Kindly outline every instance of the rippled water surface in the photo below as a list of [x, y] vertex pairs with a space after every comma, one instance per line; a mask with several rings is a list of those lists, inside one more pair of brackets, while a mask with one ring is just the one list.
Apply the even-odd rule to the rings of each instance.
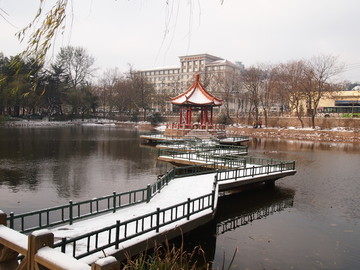
[[[261, 187], [220, 198], [215, 221], [201, 228], [185, 238], [190, 244], [203, 246], [208, 258], [215, 261], [213, 267], [220, 268], [223, 262], [229, 264], [234, 253], [233, 269], [360, 269], [360, 145], [285, 141], [270, 139], [252, 139], [248, 144], [251, 155], [296, 161], [297, 174], [277, 181], [274, 189]], [[12, 211], [18, 213], [66, 203], [69, 200], [78, 201], [109, 194], [114, 191], [121, 192], [145, 186], [155, 180], [157, 176], [171, 167], [167, 164], [156, 161], [157, 151], [149, 147], [141, 146], [137, 131], [108, 127], [73, 126], [74, 127], [0, 128], [0, 209], [8, 213]]]

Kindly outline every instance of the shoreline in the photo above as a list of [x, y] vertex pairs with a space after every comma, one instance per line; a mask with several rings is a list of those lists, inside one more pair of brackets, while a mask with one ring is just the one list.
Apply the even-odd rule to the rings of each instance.
[[236, 127], [230, 126], [226, 128], [226, 131], [229, 136], [234, 135], [240, 135], [252, 137], [263, 138], [275, 138], [296, 140], [303, 141], [325, 142], [334, 143], [351, 143], [356, 144], [360, 143], [360, 132], [355, 130], [328, 130], [306, 129], [284, 128], [264, 128]]
[[101, 121], [94, 119], [80, 120], [76, 120], [70, 121], [41, 121], [31, 120], [9, 121], [5, 121], [0, 123], [0, 127], [11, 128], [16, 128], [49, 127], [54, 127], [77, 126], [100, 126], [115, 127], [130, 128], [134, 128], [143, 131], [150, 131], [154, 127], [148, 122], [139, 122], [123, 121], [107, 120]]
[[[337, 143], [351, 143], [356, 144], [360, 143], [360, 130], [356, 130], [352, 129], [348, 130], [339, 127], [338, 130], [325, 130], [306, 128], [303, 129], [299, 128], [280, 128], [268, 127], [256, 128], [245, 126], [238, 127], [234, 126], [226, 126], [226, 134], [229, 136], [234, 136], [238, 135], [261, 138], [275, 138], [305, 141]], [[100, 121], [95, 119], [90, 119], [83, 121], [79, 120], [69, 121], [38, 121], [34, 120], [12, 121], [7, 121], [0, 123], [0, 127], [48, 127], [79, 125], [90, 126], [112, 126], [126, 128], [135, 128], [144, 131], [149, 131], [154, 130], [154, 127], [148, 122], [115, 121], [109, 120]], [[158, 131], [163, 130], [162, 128], [157, 128]]]

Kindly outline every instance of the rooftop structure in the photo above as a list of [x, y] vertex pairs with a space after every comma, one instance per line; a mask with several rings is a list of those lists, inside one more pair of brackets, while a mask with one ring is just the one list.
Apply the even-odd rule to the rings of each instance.
[[200, 111], [200, 120], [199, 127], [208, 129], [213, 127], [213, 107], [222, 105], [222, 100], [212, 95], [208, 92], [206, 90], [200, 82], [200, 78], [199, 74], [196, 74], [195, 81], [188, 90], [177, 96], [178, 97], [171, 98], [171, 103], [180, 106], [180, 111], [179, 128], [186, 128], [193, 129], [192, 120], [192, 111]]
[[174, 98], [171, 98], [171, 102], [174, 104], [179, 105], [184, 105], [205, 106], [219, 106], [222, 104], [222, 100], [217, 98], [206, 91], [206, 90], [202, 85], [199, 80], [199, 76], [198, 73], [195, 77], [195, 81], [191, 87], [188, 90]]

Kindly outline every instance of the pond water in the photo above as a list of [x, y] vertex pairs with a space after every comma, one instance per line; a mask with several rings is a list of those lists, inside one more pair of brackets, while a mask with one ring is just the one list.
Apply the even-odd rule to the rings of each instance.
[[[185, 241], [193, 245], [201, 245], [210, 260], [214, 260], [213, 268], [221, 268], [222, 264], [228, 265], [235, 253], [232, 269], [359, 269], [360, 261], [360, 154], [360, 144], [337, 144], [254, 138], [248, 143], [250, 155], [296, 161], [297, 174], [277, 181], [276, 187], [272, 189], [261, 187], [220, 198], [215, 221], [185, 236]], [[80, 126], [65, 127], [0, 128], [0, 209], [7, 213], [11, 212], [20, 213], [66, 203], [70, 200], [79, 201], [110, 194], [114, 191], [120, 192], [143, 187], [155, 181], [157, 175], [162, 174], [172, 166], [156, 160], [158, 150], [140, 145], [139, 134], [136, 130], [124, 130], [116, 127]]]

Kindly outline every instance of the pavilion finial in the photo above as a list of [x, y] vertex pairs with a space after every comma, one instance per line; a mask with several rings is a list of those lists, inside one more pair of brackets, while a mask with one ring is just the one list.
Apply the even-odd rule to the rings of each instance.
[[200, 75], [198, 74], [196, 74], [195, 77], [196, 82], [199, 82], [199, 79]]

